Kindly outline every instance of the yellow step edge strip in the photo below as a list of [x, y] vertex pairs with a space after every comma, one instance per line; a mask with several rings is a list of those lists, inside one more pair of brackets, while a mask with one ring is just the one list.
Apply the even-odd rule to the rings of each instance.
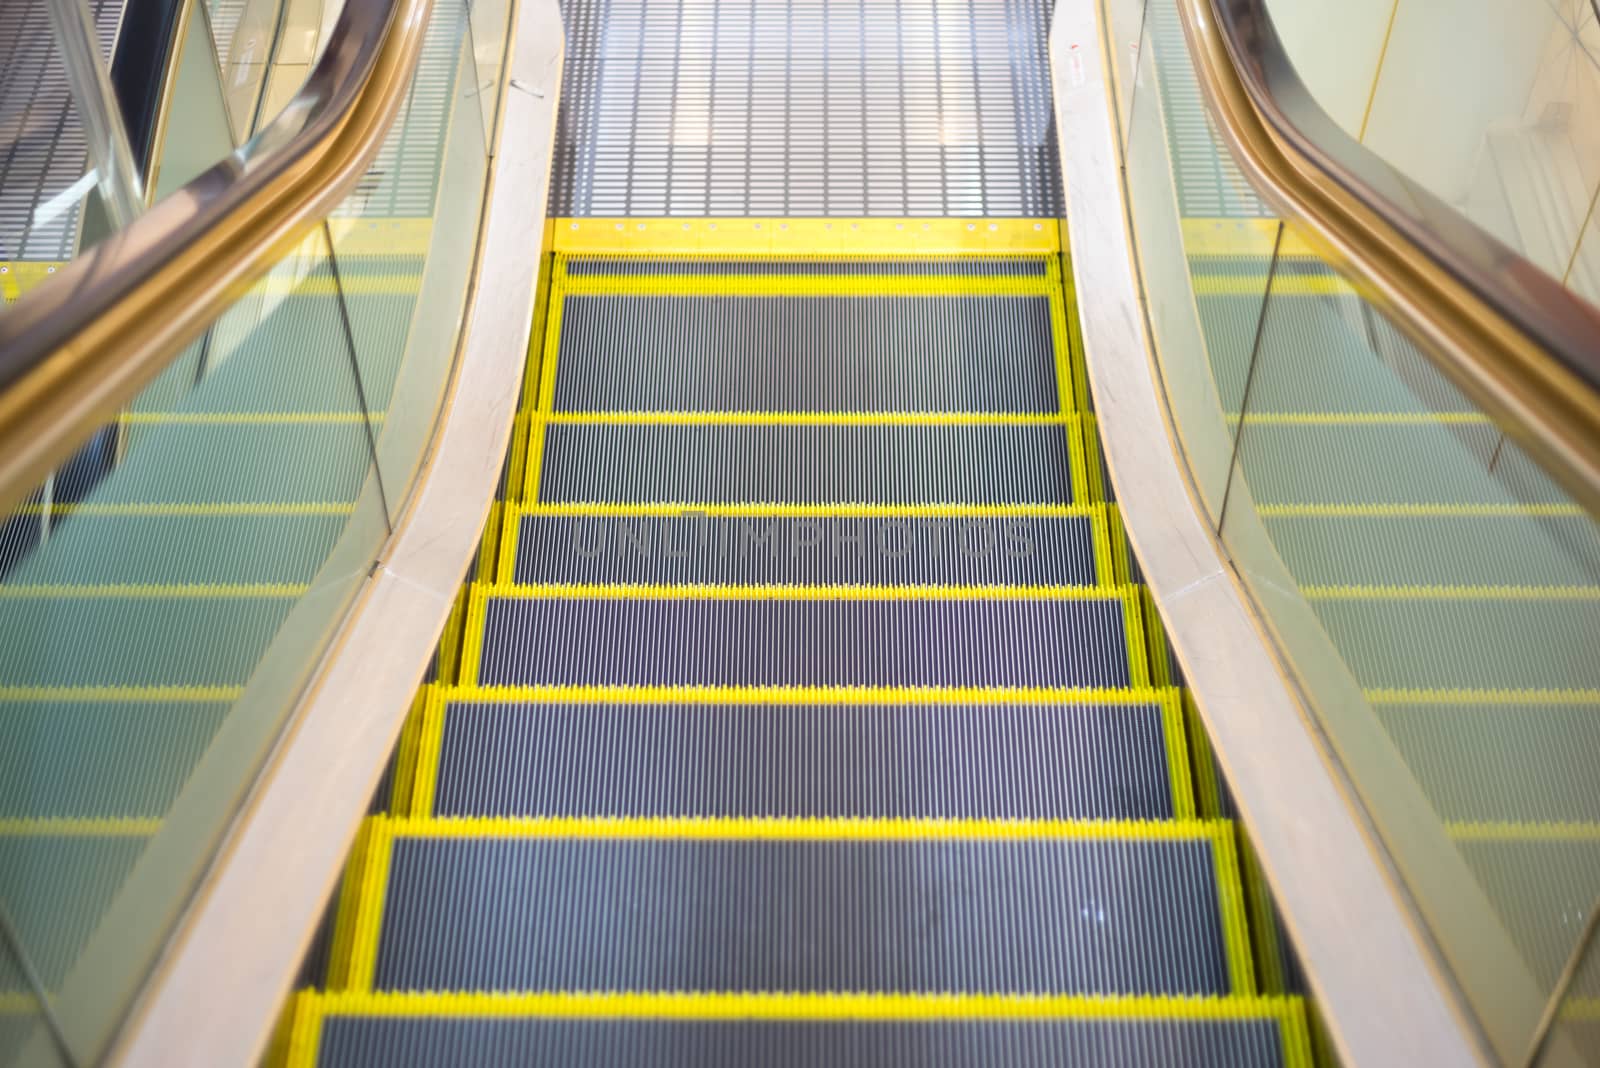
[[[1279, 273], [1271, 277], [1271, 295], [1276, 296], [1348, 296], [1353, 298], [1359, 295], [1357, 290], [1340, 277], [1320, 274], [1302, 275]], [[1195, 296], [1243, 296], [1252, 297], [1259, 301], [1267, 291], [1267, 274], [1222, 274], [1190, 273]]]
[[1600, 841], [1600, 822], [1537, 822], [1525, 821], [1479, 822], [1454, 821], [1446, 823], [1447, 833], [1456, 842], [1537, 841], [1590, 842]]
[[942, 518], [1088, 518], [1094, 515], [1097, 506], [1092, 504], [989, 505], [948, 503], [916, 505], [886, 505], [843, 503], [815, 504], [654, 502], [632, 503], [596, 502], [525, 502], [517, 506], [519, 516], [783, 518], [876, 518], [899, 519]]
[[1600, 601], [1600, 586], [1457, 586], [1343, 585], [1339, 586], [1311, 585], [1301, 587], [1301, 594], [1309, 600], [1499, 601]]
[[18, 506], [15, 514], [38, 515], [47, 511], [56, 516], [129, 517], [158, 518], [189, 517], [324, 516], [348, 516], [354, 512], [354, 503], [337, 502], [147, 503], [140, 502], [118, 503], [89, 502], [58, 504], [47, 507], [38, 503]]
[[1054, 218], [913, 217], [702, 217], [554, 218], [550, 224], [550, 243], [557, 253], [606, 256], [641, 255], [712, 258], [731, 256], [810, 256], [851, 257], [1049, 254], [1061, 249], [1059, 226]]
[[1164, 688], [1148, 692], [1158, 696], [1162, 717], [1162, 733], [1167, 762], [1174, 817], [1180, 821], [1199, 818], [1193, 790], [1193, 783], [1182, 703], [1182, 692], [1175, 688]]
[[116, 421], [129, 426], [172, 425], [196, 426], [261, 425], [330, 425], [363, 424], [369, 420], [376, 423], [384, 421], [385, 413], [375, 412], [369, 415], [357, 412], [175, 412], [130, 411], [119, 414]]
[[1555, 706], [1600, 705], [1600, 689], [1492, 689], [1380, 689], [1365, 690], [1364, 695], [1370, 705], [1534, 705]]
[[162, 828], [162, 820], [155, 818], [88, 818], [52, 817], [32, 819], [0, 819], [0, 837], [151, 837]]
[[760, 298], [824, 298], [850, 300], [881, 298], [961, 299], [1019, 297], [1050, 298], [1058, 291], [1044, 275], [963, 276], [943, 274], [723, 274], [667, 274], [567, 275], [560, 286], [563, 297]]
[[1063, 412], [1076, 412], [1087, 406], [1086, 394], [1080, 388], [1074, 376], [1071, 330], [1066, 300], [1067, 290], [1063, 282], [1059, 257], [1052, 255], [1046, 259], [1047, 292], [1052, 344], [1052, 356], [1056, 379], [1058, 408]]
[[[1415, 426], [1486, 425], [1491, 422], [1487, 416], [1480, 413], [1462, 412], [1433, 413], [1428, 412], [1250, 412], [1247, 422], [1252, 425], [1283, 426]], [[1241, 420], [1239, 413], [1229, 413], [1226, 418], [1230, 425], [1237, 425]]]
[[236, 701], [242, 694], [242, 687], [216, 686], [120, 686], [56, 687], [0, 686], [0, 703], [203, 703]]
[[1263, 264], [1276, 253], [1280, 257], [1323, 259], [1295, 229], [1285, 229], [1279, 246], [1277, 234], [1281, 222], [1275, 218], [1235, 218], [1192, 217], [1180, 219], [1184, 252], [1189, 257], [1249, 257], [1262, 259]]
[[923, 412], [869, 411], [796, 412], [788, 411], [719, 411], [647, 411], [551, 412], [540, 416], [547, 425], [644, 425], [677, 426], [715, 425], [752, 426], [1031, 426], [1074, 427], [1076, 417], [1070, 414], [1055, 413]]
[[1398, 504], [1268, 503], [1256, 505], [1257, 514], [1265, 518], [1531, 518], [1581, 517], [1587, 514], [1578, 506], [1569, 504], [1448, 504], [1402, 503]]
[[1220, 828], [1213, 838], [1212, 854], [1232, 993], [1257, 994], [1253, 954], [1241, 872], [1237, 854], [1234, 827], [1230, 820], [1214, 820], [1206, 825]]
[[0, 585], [0, 600], [48, 599], [53, 600], [104, 599], [170, 599], [187, 600], [210, 599], [271, 600], [298, 599], [311, 588], [305, 584], [264, 584], [123, 584], [77, 585], [37, 584]]

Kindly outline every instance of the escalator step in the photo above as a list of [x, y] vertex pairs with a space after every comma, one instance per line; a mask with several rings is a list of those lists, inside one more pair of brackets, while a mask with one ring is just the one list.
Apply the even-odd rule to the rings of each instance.
[[1046, 413], [1060, 411], [1049, 300], [1044, 297], [889, 296], [857, 297], [569, 296], [563, 303], [554, 405], [556, 411], [965, 412]]
[[1175, 810], [1173, 775], [1165, 730], [1178, 730], [1175, 690], [1138, 703], [926, 704], [907, 705], [548, 703], [453, 699], [443, 706], [433, 813], [439, 816], [700, 816], [1036, 819], [1159, 819], [1192, 814]]
[[477, 681], [484, 685], [995, 687], [1057, 688], [1118, 687], [1134, 684], [1128, 638], [1134, 603], [1115, 593], [1077, 598], [867, 599], [788, 599], [490, 596], [483, 607], [481, 657]]
[[57, 696], [53, 699], [0, 696], [0, 821], [29, 818], [73, 819], [158, 818], [166, 813], [233, 705], [220, 695], [196, 691], [121, 701]]
[[245, 683], [303, 591], [292, 587], [249, 596], [212, 595], [203, 589], [175, 596], [161, 590], [149, 595], [75, 595], [70, 588], [57, 587], [0, 596], [0, 674], [0, 687], [108, 687], [120, 692], [136, 686], [233, 686]]
[[[1015, 824], [989, 824], [1000, 836], [979, 838], [964, 824], [948, 836], [918, 824], [908, 839], [840, 838], [840, 825], [767, 823], [772, 834], [815, 831], [816, 837], [760, 838], [763, 828], [740, 820], [720, 837], [638, 837], [654, 828], [558, 822], [553, 829], [580, 837], [527, 836], [515, 821], [450, 826], [419, 821], [398, 826], [387, 861], [372, 988], [379, 990], [700, 990], [1223, 994], [1234, 989], [1223, 905], [1239, 899], [1227, 824], [1079, 825], [1031, 838], [1017, 836]], [[690, 834], [706, 831], [706, 823], [690, 821]], [[618, 837], [582, 837], [588, 829]]]
[[538, 499], [545, 502], [859, 504], [1057, 504], [1073, 502], [1068, 441], [1074, 423], [947, 425], [596, 424], [554, 422], [545, 427]]
[[1094, 546], [1095, 524], [1089, 515], [939, 518], [732, 516], [585, 516], [521, 515], [513, 581], [526, 584], [676, 583], [722, 585], [928, 585], [1091, 586], [1098, 581]]
[[[1180, 1064], [1196, 1068], [1304, 1068], [1310, 1064], [1300, 1006], [1280, 999], [1143, 999], [1060, 1002], [1042, 999], [985, 1004], [968, 1014], [957, 999], [895, 999], [891, 1007], [905, 1017], [872, 1018], [872, 1001], [839, 998], [836, 1011], [856, 1018], [806, 1018], [800, 1000], [769, 998], [768, 1019], [758, 1009], [741, 1011], [736, 1018], [682, 1019], [701, 999], [631, 995], [627, 1008], [655, 1016], [616, 1016], [615, 999], [499, 998], [302, 995], [302, 1041], [317, 1041], [317, 1051], [300, 1063], [328, 1068], [453, 1068], [513, 1064], [526, 1066], [712, 1068], [758, 1065], [785, 1068], [818, 1065], [870, 1065], [957, 1068], [1074, 1066], [1078, 1068], [1116, 1068], [1138, 1064]], [[728, 1018], [743, 1007], [739, 998], [715, 1001]]]

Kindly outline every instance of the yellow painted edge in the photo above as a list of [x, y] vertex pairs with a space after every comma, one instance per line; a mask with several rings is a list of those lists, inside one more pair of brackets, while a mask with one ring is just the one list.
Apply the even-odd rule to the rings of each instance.
[[468, 594], [468, 607], [459, 675], [459, 683], [466, 686], [476, 686], [483, 653], [486, 609], [485, 587], [474, 584]]
[[[1337, 275], [1298, 275], [1281, 273], [1272, 276], [1272, 292], [1274, 296], [1359, 296], [1358, 291], [1347, 281]], [[1247, 296], [1259, 299], [1265, 290], [1267, 279], [1266, 274], [1214, 275], [1200, 273], [1191, 275], [1195, 296]]]
[[371, 858], [371, 844], [375, 822], [369, 819], [362, 822], [350, 852], [341, 881], [330, 948], [326, 984], [329, 991], [348, 990], [352, 986], [354, 954], [365, 891], [365, 877]]
[[1205, 824], [1211, 831], [1217, 888], [1232, 991], [1237, 994], [1253, 995], [1257, 993], [1248, 923], [1243, 896], [1242, 883], [1235, 846], [1233, 823], [1229, 820], [1215, 820]]
[[1065, 306], [1065, 296], [1058, 257], [1051, 256], [1046, 262], [1046, 272], [1052, 343], [1052, 353], [1057, 386], [1058, 406], [1063, 413], [1077, 412], [1087, 407], [1074, 385], [1071, 369], [1072, 354], [1069, 323]]
[[494, 582], [498, 571], [498, 559], [503, 513], [509, 506], [498, 500], [491, 503], [479, 544], [473, 581], [480, 582]]
[[1195, 776], [1198, 811], [1201, 818], [1218, 818], [1222, 816], [1221, 794], [1216, 777], [1216, 766], [1203, 721], [1198, 712], [1192, 691], [1185, 689], [1181, 691], [1190, 744], [1191, 766]]
[[556, 255], [546, 254], [541, 256], [536, 288], [527, 355], [520, 390], [519, 412], [534, 409], [538, 406], [538, 388], [542, 378], [542, 367], [545, 350], [546, 330], [555, 288], [554, 282]]
[[1276, 252], [1279, 257], [1322, 259], [1312, 247], [1292, 230], [1285, 229], [1281, 246], [1276, 243], [1279, 220], [1272, 218], [1215, 218], [1195, 217], [1181, 219], [1183, 250], [1187, 257], [1225, 257], [1258, 258], [1264, 262]]
[[465, 839], [531, 839], [562, 838], [609, 839], [815, 841], [860, 840], [881, 841], [954, 840], [1190, 841], [1219, 839], [1219, 827], [1232, 836], [1226, 821], [1131, 820], [990, 820], [980, 819], [753, 817], [593, 817], [541, 816], [533, 817], [461, 817], [394, 819], [376, 818], [393, 838]]
[[1136, 687], [1149, 687], [1151, 682], [1149, 668], [1149, 662], [1144, 639], [1144, 628], [1140, 603], [1139, 587], [1123, 587], [1118, 591], [1123, 607], [1123, 619], [1128, 661], [1130, 684]]
[[1586, 514], [1579, 506], [1566, 504], [1370, 504], [1294, 503], [1257, 504], [1256, 513], [1265, 518], [1449, 518], [1453, 517], [1494, 518], [1530, 517], [1534, 518], [1581, 517]]
[[0, 819], [0, 837], [23, 837], [27, 838], [48, 837], [151, 837], [161, 830], [162, 820], [158, 818], [121, 817], [95, 818], [46, 817], [40, 818]]
[[518, 499], [525, 505], [536, 504], [539, 500], [545, 445], [546, 422], [530, 412], [527, 448], [529, 453], [524, 465], [525, 471], [524, 481]]
[[568, 276], [561, 291], [565, 297], [616, 297], [621, 296], [683, 298], [830, 298], [852, 300], [884, 297], [901, 298], [960, 299], [1002, 297], [1050, 298], [1053, 289], [1045, 276], [1009, 275], [991, 276], [935, 274], [770, 274], [744, 273], [696, 274], [636, 274]]
[[1069, 413], [941, 412], [923, 411], [837, 411], [815, 412], [771, 411], [640, 411], [552, 412], [540, 417], [547, 425], [776, 426], [810, 426], [833, 425], [864, 426], [1070, 426], [1074, 417]]
[[1451, 839], [1458, 842], [1468, 841], [1481, 842], [1543, 841], [1600, 841], [1600, 822], [1452, 821], [1446, 823], [1446, 830]]
[[1120, 585], [1131, 582], [1133, 573], [1129, 543], [1119, 506], [1114, 503], [1109, 503], [1104, 506], [1107, 518], [1108, 531], [1115, 569], [1116, 580]]
[[[825, 586], [693, 584], [503, 584], [478, 588], [486, 599], [556, 599], [769, 600], [1100, 600], [1118, 599], [1133, 606], [1132, 624], [1138, 625], [1136, 602], [1129, 599], [1130, 587], [1111, 589], [1094, 586], [983, 586], [963, 585], [937, 586], [895, 585], [873, 586], [837, 585]], [[1137, 641], [1138, 655], [1143, 656], [1143, 638]], [[1135, 646], [1130, 641], [1129, 651], [1132, 656]]]
[[389, 809], [390, 813], [405, 813], [411, 811], [411, 799], [415, 782], [425, 704], [428, 691], [437, 688], [437, 683], [420, 688], [414, 698], [403, 725], [396, 753], [394, 774], [391, 786]]
[[1167, 761], [1174, 817], [1180, 820], [1189, 820], [1197, 818], [1182, 706], [1182, 696], [1177, 690], [1167, 689], [1159, 692], [1163, 738]]
[[469, 585], [463, 584], [452, 602], [451, 610], [446, 622], [446, 629], [441, 636], [438, 665], [436, 676], [438, 682], [452, 684], [459, 681], [462, 658], [462, 652]]
[[1078, 412], [1092, 412], [1092, 395], [1088, 386], [1085, 352], [1080, 320], [1075, 279], [1070, 254], [1064, 251], [1060, 259], [1060, 276], [1067, 327], [1068, 348], [1067, 357], [1069, 361], [1072, 386]]
[[1242, 875], [1256, 949], [1256, 963], [1261, 993], [1287, 994], [1284, 959], [1278, 937], [1272, 900], [1259, 859], [1244, 827], [1237, 828], [1237, 845], [1242, 868]]
[[330, 1016], [449, 1018], [621, 1018], [731, 1020], [951, 1020], [1118, 1019], [1275, 1020], [1286, 1024], [1298, 999], [1230, 996], [1220, 997], [1153, 995], [1058, 995], [970, 993], [860, 993], [619, 991], [551, 992], [446, 992], [345, 993], [318, 995], [321, 1013]]
[[424, 703], [415, 782], [411, 795], [411, 803], [408, 809], [396, 809], [395, 814], [419, 818], [430, 817], [434, 811], [440, 765], [446, 705], [445, 691], [441, 688], [432, 687]]
[[1068, 689], [1028, 688], [836, 687], [796, 687], [710, 686], [682, 687], [598, 686], [460, 686], [441, 688], [444, 702], [594, 704], [801, 704], [930, 705], [998, 704], [1141, 705], [1160, 703], [1165, 691], [1132, 687]]
[[1094, 505], [1085, 503], [1041, 505], [973, 505], [969, 504], [883, 505], [843, 503], [827, 504], [654, 502], [639, 503], [587, 502], [539, 502], [527, 497], [519, 508], [522, 515], [605, 517], [678, 517], [688, 515], [714, 517], [754, 518], [1008, 518], [1091, 517]]
[[1568, 689], [1535, 690], [1517, 689], [1475, 690], [1471, 689], [1368, 689], [1363, 694], [1370, 705], [1441, 705], [1464, 704], [1507, 705], [1521, 704], [1557, 706], [1600, 704], [1600, 690]]
[[1108, 518], [1104, 505], [1093, 505], [1090, 517], [1092, 542], [1097, 586], [1105, 588], [1114, 588], [1123, 584], [1123, 580], [1118, 576], [1111, 544]]
[[556, 252], [581, 255], [734, 256], [899, 256], [1051, 254], [1060, 250], [1060, 237], [1056, 219], [1042, 218], [858, 217], [852, 218], [720, 217], [690, 218], [602, 218], [552, 219], [553, 244]]
[[237, 700], [243, 692], [242, 687], [230, 686], [124, 686], [50, 687], [0, 686], [0, 703], [65, 703], [69, 702], [140, 703], [225, 703]]
[[48, 508], [38, 503], [19, 505], [14, 514], [35, 515], [48, 511], [53, 515], [107, 517], [124, 516], [154, 518], [177, 517], [334, 516], [349, 516], [354, 510], [353, 503], [327, 502], [210, 503], [118, 503], [86, 502], [54, 505]]
[[1091, 413], [1085, 413], [1082, 417], [1081, 433], [1083, 440], [1083, 449], [1088, 490], [1093, 501], [1107, 502], [1109, 497], [1105, 483], [1105, 472], [1100, 438], [1098, 433], [1097, 418]]
[[1148, 586], [1141, 585], [1134, 588], [1139, 590], [1151, 675], [1151, 684], [1160, 687], [1173, 686], [1169, 652], [1165, 631], [1153, 595]]
[[263, 584], [121, 584], [81, 585], [34, 584], [0, 585], [0, 600], [165, 599], [182, 600], [224, 599], [255, 600], [298, 599], [308, 591], [309, 586], [302, 584]]
[[1279, 1030], [1284, 1068], [1315, 1068], [1319, 1063], [1331, 1068], [1336, 1065], [1331, 1048], [1327, 1050], [1327, 1059], [1320, 1062], [1314, 1053], [1308, 1032], [1306, 1003], [1301, 997], [1295, 996], [1280, 999], [1285, 1004], [1284, 1014], [1280, 1019]]
[[1103, 498], [1093, 492], [1084, 438], [1084, 422], [1091, 416], [1085, 415], [1074, 416], [1074, 423], [1066, 428], [1068, 451], [1070, 489], [1073, 503], [1087, 505], [1103, 503]]
[[364, 424], [369, 421], [381, 424], [386, 413], [334, 412], [245, 412], [125, 411], [117, 416], [117, 423], [134, 426], [185, 425], [217, 426], [240, 425], [333, 425]]
[[515, 504], [508, 504], [500, 517], [501, 527], [499, 537], [498, 560], [494, 578], [497, 585], [515, 584], [517, 555], [520, 547], [521, 524], [521, 510]]
[[374, 983], [381, 925], [393, 848], [393, 820], [380, 816], [369, 818], [370, 830], [366, 862], [363, 866], [360, 897], [357, 906], [349, 969], [347, 990], [372, 991]]
[[528, 412], [518, 412], [514, 418], [507, 472], [504, 487], [504, 499], [508, 501], [519, 501], [525, 485], [529, 427], [531, 418]]
[[[1256, 426], [1424, 426], [1487, 425], [1492, 422], [1487, 415], [1474, 412], [1262, 412], [1252, 411], [1248, 417], [1249, 425]], [[1229, 424], [1237, 426], [1241, 421], [1239, 413], [1229, 413], [1226, 418]]]
[[313, 991], [303, 991], [294, 995], [293, 1019], [285, 1068], [316, 1068], [319, 1054], [322, 1023], [329, 1003], [351, 996], [347, 994], [320, 994]]

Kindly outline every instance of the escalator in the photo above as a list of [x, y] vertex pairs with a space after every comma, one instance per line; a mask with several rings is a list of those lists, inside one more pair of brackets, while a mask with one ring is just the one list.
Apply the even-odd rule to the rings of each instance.
[[1197, 809], [1181, 691], [1152, 683], [1146, 611], [1100, 470], [1054, 249], [1033, 255], [936, 259], [616, 259], [559, 253], [498, 520], [463, 599], [464, 632], [408, 721], [385, 810], [366, 821], [341, 891], [325, 989], [297, 996], [287, 1064], [916, 1063], [1309, 1065], [1302, 1001], [1258, 993], [1233, 824]]

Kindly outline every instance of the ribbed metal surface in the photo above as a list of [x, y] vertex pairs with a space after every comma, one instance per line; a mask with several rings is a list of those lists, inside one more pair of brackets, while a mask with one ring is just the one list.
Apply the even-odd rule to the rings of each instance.
[[398, 838], [395, 845], [375, 979], [375, 989], [778, 990], [998, 991], [1124, 993], [1225, 993], [1230, 987], [1209, 841], [900, 841], [482, 840]]
[[644, 517], [523, 516], [514, 581], [541, 584], [666, 583], [733, 585], [935, 585], [1092, 586], [1097, 580], [1091, 520], [1080, 517], [932, 518]]
[[555, 404], [557, 411], [850, 411], [1042, 413], [1059, 411], [1049, 302], [1043, 297], [673, 297], [572, 297], [564, 302]]
[[[64, 977], [149, 839], [142, 835], [69, 835], [0, 833], [0, 896], [42, 982], [50, 990], [59, 990]], [[0, 995], [26, 992], [28, 988], [10, 955], [0, 956]]]
[[[85, 175], [89, 152], [82, 124], [71, 96], [63, 62], [57, 52], [49, 14], [50, 0], [7, 0], [0, 22], [0, 260], [58, 261], [71, 258], [76, 249], [80, 200], [68, 204], [52, 219], [36, 218], [36, 209], [65, 192]], [[109, 59], [122, 14], [122, 0], [84, 0], [96, 26], [102, 56]]]
[[858, 0], [723, 0], [702, 4], [653, 0], [565, 0], [567, 47], [550, 208], [552, 216], [698, 215], [817, 216], [1060, 216], [1061, 203], [1047, 55], [1049, 0], [900, 0], [892, 4]]
[[11, 699], [0, 705], [0, 820], [34, 818], [61, 819], [157, 818], [164, 815], [219, 728], [230, 705], [224, 701], [156, 700], [124, 703], [112, 711], [105, 704], [91, 701], [32, 701]]
[[546, 428], [539, 500], [544, 502], [858, 504], [1056, 504], [1072, 502], [1066, 425], [603, 425], [555, 423]]
[[436, 800], [437, 816], [601, 815], [1043, 819], [1160, 819], [1174, 816], [1160, 706], [1025, 704], [987, 705], [571, 705], [452, 702], [446, 709]]
[[1121, 600], [796, 600], [501, 598], [487, 603], [480, 680], [483, 684], [672, 685], [1085, 687], [1129, 685], [1130, 678]]
[[[1524, 837], [1463, 841], [1457, 844], [1495, 907], [1542, 992], [1551, 991], [1572, 950], [1578, 932], [1600, 893], [1600, 838], [1592, 827], [1569, 836], [1559, 832], [1545, 834], [1534, 828], [1523, 828]], [[1572, 987], [1571, 994], [1588, 998], [1600, 997], [1600, 976], [1591, 969], [1583, 969], [1577, 979], [1588, 985]]]
[[1274, 1021], [1133, 1020], [876, 1022], [678, 1021], [527, 1019], [398, 1019], [335, 1017], [324, 1023], [320, 1063], [325, 1068], [442, 1068], [501, 1064], [578, 1068], [653, 1066], [657, 1068], [809, 1068], [820, 1065], [878, 1065], [899, 1068], [1043, 1068], [1066, 1065], [1076, 1068], [1123, 1068], [1130, 1065], [1172, 1064], [1195, 1068], [1282, 1068], [1278, 1027]]

